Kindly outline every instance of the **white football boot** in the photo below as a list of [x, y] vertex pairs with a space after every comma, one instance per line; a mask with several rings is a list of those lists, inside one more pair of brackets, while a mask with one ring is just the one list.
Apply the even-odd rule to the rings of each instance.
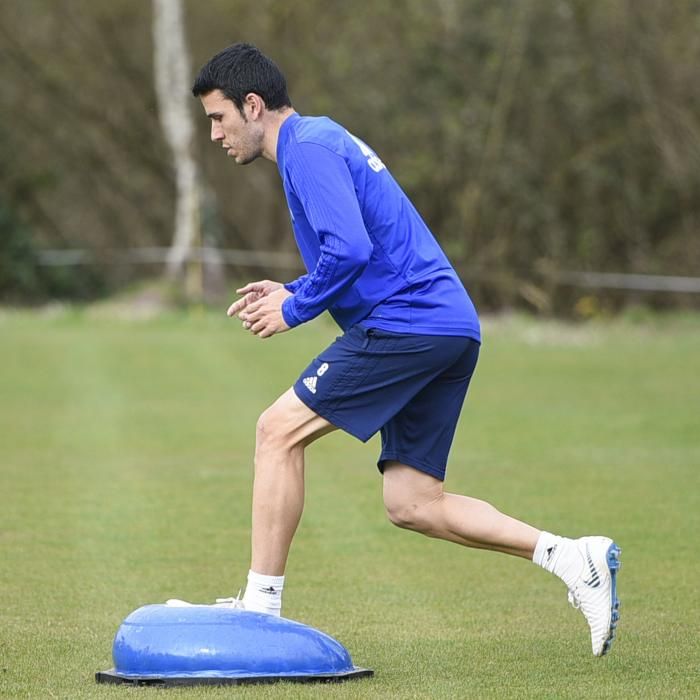
[[588, 623], [591, 633], [592, 651], [595, 656], [603, 656], [610, 650], [619, 618], [620, 601], [617, 596], [616, 577], [621, 564], [620, 557], [621, 549], [610, 538], [598, 536], [590, 536], [571, 541], [576, 549], [570, 553], [571, 563], [567, 562], [573, 575], [567, 576], [569, 589], [568, 598], [570, 603], [582, 612]]
[[[216, 607], [222, 607], [240, 609], [245, 609], [244, 606], [243, 601], [240, 597], [240, 591], [238, 596], [234, 598], [233, 597], [227, 598], [217, 598], [215, 604], [208, 604]], [[202, 604], [198, 604], [192, 603], [178, 599], [170, 599], [166, 601], [165, 605], [172, 607], [188, 607]]]

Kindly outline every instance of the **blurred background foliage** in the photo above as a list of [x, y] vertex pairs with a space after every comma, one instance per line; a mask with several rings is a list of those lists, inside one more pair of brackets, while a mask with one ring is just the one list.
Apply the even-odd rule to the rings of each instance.
[[[215, 52], [234, 41], [250, 41], [272, 57], [285, 72], [295, 108], [303, 114], [327, 114], [370, 143], [406, 190], [450, 256], [481, 308], [527, 307], [546, 312], [568, 312], [580, 306], [582, 291], [560, 286], [555, 273], [570, 270], [695, 276], [700, 268], [700, 3], [695, 0], [378, 0], [366, 4], [336, 0], [184, 1], [192, 74]], [[0, 6], [0, 58], [4, 78], [0, 102], [0, 298], [14, 302], [96, 297], [162, 272], [163, 264], [125, 265], [117, 253], [133, 248], [166, 247], [172, 243], [175, 188], [172, 159], [159, 124], [153, 76], [152, 7], [142, 0], [5, 0]], [[222, 249], [296, 251], [279, 177], [273, 164], [261, 161], [239, 169], [208, 141], [210, 126], [193, 98], [202, 194], [202, 242]], [[45, 249], [87, 250], [90, 262], [65, 267], [41, 263]], [[286, 270], [228, 266], [229, 277], [265, 276], [289, 279], [301, 271], [291, 263]], [[644, 298], [659, 305], [698, 305], [698, 295]], [[595, 293], [618, 304], [612, 291]]]

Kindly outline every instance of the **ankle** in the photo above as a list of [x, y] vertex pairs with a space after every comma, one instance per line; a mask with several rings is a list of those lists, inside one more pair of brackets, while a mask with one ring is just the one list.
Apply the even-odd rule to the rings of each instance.
[[260, 574], [250, 570], [248, 574], [246, 589], [243, 598], [244, 608], [249, 611], [256, 612], [260, 612], [277, 616], [281, 615], [282, 594], [284, 585], [284, 576], [271, 576]]
[[573, 585], [580, 570], [581, 564], [575, 541], [568, 538], [559, 536], [546, 532], [542, 532], [538, 540], [533, 557], [533, 562], [560, 578], [569, 588]]

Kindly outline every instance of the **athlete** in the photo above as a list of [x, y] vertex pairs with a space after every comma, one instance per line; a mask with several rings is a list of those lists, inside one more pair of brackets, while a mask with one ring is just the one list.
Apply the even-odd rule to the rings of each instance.
[[247, 164], [262, 156], [278, 165], [298, 247], [308, 273], [291, 282], [255, 281], [238, 290], [241, 297], [228, 308], [228, 316], [240, 318], [244, 328], [263, 339], [299, 326], [328, 310], [344, 333], [309, 363], [294, 385], [261, 414], [257, 425], [252, 513], [252, 560], [243, 599], [219, 599], [217, 603], [280, 616], [285, 567], [290, 546], [302, 513], [304, 494], [304, 450], [313, 441], [338, 428], [365, 442], [379, 430], [382, 446], [377, 466], [383, 477], [383, 498], [389, 520], [397, 526], [462, 545], [501, 552], [528, 559], [561, 578], [569, 589], [569, 601], [582, 611], [590, 627], [593, 653], [602, 657], [610, 648], [619, 614], [616, 581], [620, 550], [610, 538], [598, 536], [570, 539], [539, 530], [502, 513], [484, 501], [443, 491], [448, 454], [467, 389], [477, 362], [481, 338], [477, 313], [459, 278], [419, 214], [372, 148], [327, 117], [302, 117], [292, 108], [283, 75], [275, 64], [250, 44], [235, 44], [218, 53], [201, 70], [192, 88], [211, 122], [211, 137], [236, 163]]

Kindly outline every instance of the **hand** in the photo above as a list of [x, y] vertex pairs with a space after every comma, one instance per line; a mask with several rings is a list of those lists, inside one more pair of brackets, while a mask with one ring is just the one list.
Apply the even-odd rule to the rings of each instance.
[[281, 283], [268, 280], [257, 281], [257, 282], [250, 283], [235, 291], [239, 294], [245, 295], [243, 297], [232, 304], [226, 312], [229, 317], [238, 316], [240, 317], [240, 313], [251, 303], [258, 300], [274, 291], [284, 287]]
[[245, 328], [261, 338], [266, 338], [278, 333], [288, 331], [289, 327], [284, 320], [281, 308], [284, 300], [291, 296], [291, 293], [282, 286], [247, 304], [244, 310], [238, 314], [241, 319]]

